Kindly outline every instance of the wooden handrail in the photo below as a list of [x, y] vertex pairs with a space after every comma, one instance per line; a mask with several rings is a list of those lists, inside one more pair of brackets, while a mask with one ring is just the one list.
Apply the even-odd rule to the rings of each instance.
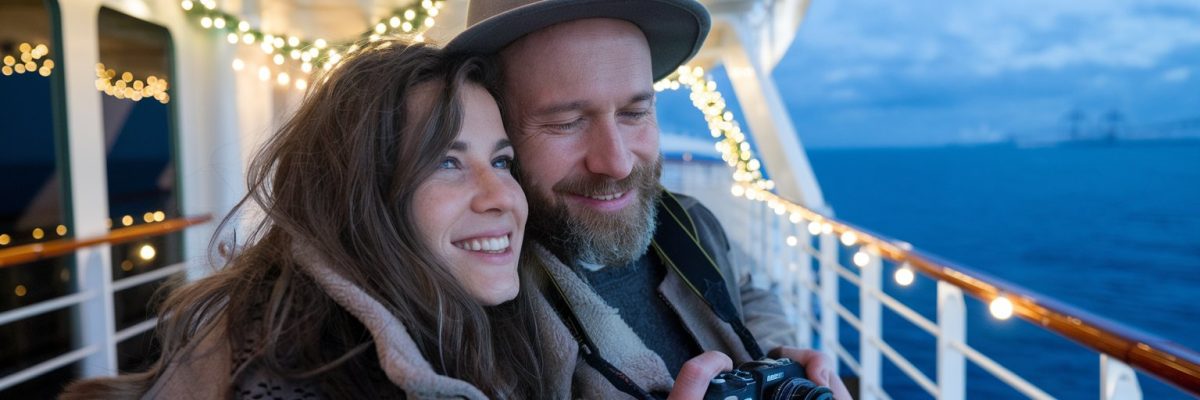
[[853, 233], [862, 246], [877, 249], [881, 257], [899, 263], [906, 263], [915, 270], [935, 279], [949, 283], [986, 302], [1005, 295], [1012, 303], [1015, 314], [1030, 322], [1155, 376], [1195, 396], [1200, 397], [1200, 353], [1171, 341], [1087, 312], [1020, 286], [918, 250], [908, 244], [821, 214], [771, 193], [759, 191], [754, 193], [766, 200], [786, 205], [791, 212], [797, 212], [806, 220], [830, 225], [834, 234]]
[[184, 217], [153, 223], [117, 229], [101, 236], [89, 238], [69, 238], [16, 246], [8, 249], [0, 250], [0, 268], [9, 267], [73, 253], [82, 248], [103, 244], [118, 244], [167, 234], [183, 230], [191, 226], [205, 223], [212, 219], [211, 215], [206, 214], [197, 216]]

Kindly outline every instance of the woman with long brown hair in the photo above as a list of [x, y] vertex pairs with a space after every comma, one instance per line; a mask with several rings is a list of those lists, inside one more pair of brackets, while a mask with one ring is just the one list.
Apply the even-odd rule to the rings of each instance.
[[538, 398], [548, 395], [539, 381], [546, 367], [541, 354], [535, 299], [522, 286], [517, 264], [528, 205], [513, 175], [513, 151], [506, 138], [497, 104], [495, 71], [476, 59], [455, 60], [432, 48], [384, 41], [370, 44], [318, 80], [294, 115], [269, 141], [248, 168], [248, 194], [218, 230], [231, 230], [248, 205], [262, 209], [262, 218], [238, 246], [224, 246], [227, 263], [210, 276], [174, 290], [163, 305], [157, 333], [163, 353], [147, 372], [78, 382], [69, 387], [62, 398], [391, 398], [395, 397]]

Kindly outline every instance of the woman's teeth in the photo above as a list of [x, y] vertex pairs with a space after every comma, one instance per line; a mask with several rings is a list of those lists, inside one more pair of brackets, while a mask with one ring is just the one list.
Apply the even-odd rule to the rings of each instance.
[[509, 247], [510, 243], [508, 235], [489, 238], [478, 238], [454, 242], [453, 245], [461, 249], [472, 251], [477, 251], [493, 253], [498, 253], [506, 251]]
[[592, 195], [586, 196], [592, 199], [603, 201], [607, 201], [616, 199], [622, 197], [626, 192], [620, 192], [618, 193], [608, 194], [596, 195]]

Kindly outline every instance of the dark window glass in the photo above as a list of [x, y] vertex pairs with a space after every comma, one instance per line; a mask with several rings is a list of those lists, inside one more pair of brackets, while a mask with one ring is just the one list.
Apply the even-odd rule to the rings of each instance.
[[[97, 87], [101, 90], [105, 139], [109, 212], [112, 230], [152, 223], [179, 217], [174, 131], [170, 94], [174, 77], [171, 70], [171, 37], [165, 28], [103, 7], [99, 14], [99, 44], [101, 65], [97, 66]], [[179, 233], [112, 246], [113, 280], [117, 281], [175, 265], [182, 261], [181, 235]], [[165, 278], [114, 293], [116, 329], [120, 331], [153, 318], [160, 296], [154, 295]], [[152, 357], [150, 345], [118, 346], [120, 369], [127, 370], [145, 366], [145, 358]]]
[[[56, 42], [57, 18], [56, 4], [39, 0], [4, 0], [0, 6], [0, 157], [0, 250], [71, 237], [70, 212], [66, 183], [65, 134], [60, 114], [62, 77], [60, 47]], [[72, 350], [71, 332], [73, 309], [68, 308], [0, 325], [0, 378], [66, 353]], [[72, 257], [67, 256], [0, 268], [0, 313], [73, 293], [75, 288]], [[0, 392], [0, 398], [50, 398], [57, 394], [64, 382], [73, 377], [73, 367], [66, 366]]]

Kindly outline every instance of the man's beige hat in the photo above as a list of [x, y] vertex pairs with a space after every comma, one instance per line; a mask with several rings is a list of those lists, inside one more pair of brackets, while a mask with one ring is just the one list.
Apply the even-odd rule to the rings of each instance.
[[467, 28], [446, 45], [446, 51], [457, 53], [493, 54], [525, 35], [559, 23], [591, 18], [612, 18], [628, 21], [638, 26], [645, 34], [652, 56], [652, 71], [656, 80], [667, 76], [698, 52], [711, 27], [711, 19], [706, 9], [695, 0], [470, 0], [468, 8]]

